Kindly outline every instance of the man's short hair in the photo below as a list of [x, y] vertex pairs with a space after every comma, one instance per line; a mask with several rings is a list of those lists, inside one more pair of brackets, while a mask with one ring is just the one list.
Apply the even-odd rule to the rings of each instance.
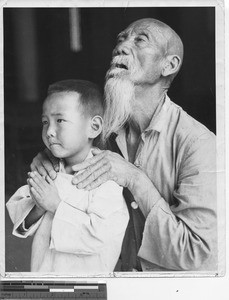
[[52, 84], [48, 87], [47, 96], [47, 97], [55, 93], [66, 92], [76, 92], [81, 95], [80, 96], [79, 100], [83, 111], [83, 113], [88, 114], [92, 116], [98, 115], [103, 116], [103, 97], [99, 87], [96, 84], [89, 81], [83, 80], [72, 79], [68, 79], [68, 80], [59, 81]]

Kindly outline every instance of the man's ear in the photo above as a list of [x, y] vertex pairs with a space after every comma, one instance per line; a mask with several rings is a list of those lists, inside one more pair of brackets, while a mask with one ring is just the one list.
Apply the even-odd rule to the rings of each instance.
[[95, 116], [91, 119], [89, 133], [89, 138], [95, 139], [93, 138], [95, 138], [101, 133], [103, 124], [103, 120], [101, 116], [95, 115], [97, 116]]
[[177, 73], [180, 67], [181, 61], [180, 57], [177, 55], [168, 55], [165, 59], [164, 65], [162, 69], [162, 75], [165, 77], [170, 75], [173, 74]]

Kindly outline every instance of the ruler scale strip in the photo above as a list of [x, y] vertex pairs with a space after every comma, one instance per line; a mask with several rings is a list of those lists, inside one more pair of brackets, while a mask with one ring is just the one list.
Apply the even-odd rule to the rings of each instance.
[[43, 282], [45, 281], [0, 281], [0, 299], [8, 299], [12, 300], [23, 299], [62, 299], [75, 299], [82, 300], [86, 299], [95, 300], [107, 300], [107, 288], [105, 282], [89, 282], [91, 283], [83, 282], [77, 282], [49, 281]]

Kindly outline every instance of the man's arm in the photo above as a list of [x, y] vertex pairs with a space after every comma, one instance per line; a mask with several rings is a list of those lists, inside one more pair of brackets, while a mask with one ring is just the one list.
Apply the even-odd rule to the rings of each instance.
[[151, 181], [146, 174], [134, 165], [130, 163], [123, 158], [119, 154], [109, 151], [102, 151], [98, 149], [94, 149], [92, 154], [96, 155], [80, 164], [73, 166], [73, 170], [77, 172], [78, 171], [85, 170], [79, 174], [76, 173], [73, 179], [73, 184], [77, 185], [77, 188], [89, 190], [93, 189], [99, 186], [103, 183], [109, 180], [113, 180], [119, 185], [123, 187], [127, 187], [134, 197], [136, 202], [139, 204], [142, 211], [145, 216], [146, 217], [151, 209], [155, 204], [161, 197], [161, 196]]
[[113, 180], [119, 185], [123, 187], [127, 187], [131, 192], [137, 192], [135, 185], [136, 181], [134, 180], [141, 177], [143, 181], [144, 180], [150, 181], [148, 177], [140, 170], [132, 164], [127, 161], [118, 154], [108, 150], [103, 151], [98, 149], [93, 149], [92, 152], [94, 156], [92, 158], [88, 159], [81, 163], [72, 167], [73, 171], [77, 172], [83, 170], [83, 172], [79, 174], [76, 173], [73, 179], [73, 183], [80, 189], [92, 190], [99, 186], [103, 183], [109, 180]]
[[172, 195], [176, 204], [170, 205], [161, 197], [148, 213], [143, 236], [142, 245], [139, 252], [139, 256], [152, 263], [168, 270], [183, 270], [187, 271], [196, 270], [209, 270], [216, 271], [217, 249], [217, 222], [216, 213], [217, 209], [216, 188], [216, 166], [215, 139], [210, 135], [203, 135], [192, 143], [190, 147], [184, 153], [178, 173], [176, 185]]

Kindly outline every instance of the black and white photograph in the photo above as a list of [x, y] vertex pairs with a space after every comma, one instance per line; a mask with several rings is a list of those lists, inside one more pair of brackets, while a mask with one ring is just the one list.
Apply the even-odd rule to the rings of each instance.
[[8, 276], [37, 276], [118, 277], [220, 277], [225, 275], [225, 231], [224, 138], [224, 101], [223, 82], [224, 66], [218, 55], [224, 46], [221, 19], [223, 9], [215, 5], [179, 5], [173, 6], [143, 5], [68, 6], [3, 6], [3, 69], [4, 159], [4, 200], [2, 205], [4, 212], [4, 272]]

